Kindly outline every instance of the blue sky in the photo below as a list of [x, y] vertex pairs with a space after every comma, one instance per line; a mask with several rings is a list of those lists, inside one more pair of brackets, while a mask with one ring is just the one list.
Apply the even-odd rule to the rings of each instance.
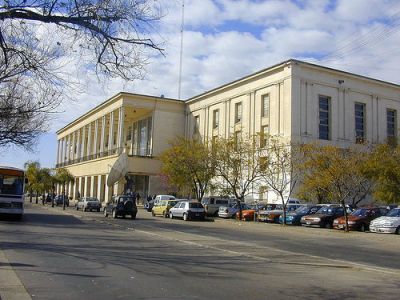
[[[183, 58], [182, 94], [184, 99], [290, 58], [295, 58], [400, 84], [400, 0], [265, 0], [185, 0], [185, 24]], [[12, 165], [22, 167], [27, 160], [38, 160], [42, 166], [54, 167], [56, 155], [56, 131], [74, 119], [118, 92], [123, 91], [178, 98], [179, 54], [182, 0], [159, 0], [166, 16], [158, 24], [159, 33], [152, 37], [165, 48], [165, 57], [161, 56], [152, 57], [148, 66], [146, 80], [129, 83], [114, 79], [101, 83], [80, 64], [78, 58], [67, 66], [65, 71], [82, 79], [82, 89], [78, 92], [71, 91], [69, 100], [64, 103], [49, 125], [49, 133], [41, 137], [34, 153], [28, 153], [17, 148], [2, 149], [0, 164]]]

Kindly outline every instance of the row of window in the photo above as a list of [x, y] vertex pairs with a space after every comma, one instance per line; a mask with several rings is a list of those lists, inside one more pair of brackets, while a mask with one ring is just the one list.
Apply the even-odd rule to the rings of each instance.
[[[319, 139], [326, 140], [331, 140], [331, 98], [323, 95], [319, 95]], [[366, 139], [366, 104], [358, 102], [354, 104], [355, 139], [356, 143], [364, 143]], [[397, 135], [397, 111], [393, 109], [386, 109], [386, 127], [387, 139], [390, 140], [395, 139]]]
[[[270, 105], [270, 96], [271, 95], [267, 94], [262, 96], [261, 109], [261, 117], [269, 117]], [[242, 102], [237, 102], [239, 103], [235, 103], [235, 123], [240, 123], [242, 120], [242, 113], [243, 111], [242, 106]], [[213, 129], [215, 129], [219, 127], [220, 119], [220, 111], [219, 109], [215, 109], [214, 111], [213, 109], [213, 117], [212, 119]], [[199, 116], [195, 116], [195, 130], [199, 128]]]

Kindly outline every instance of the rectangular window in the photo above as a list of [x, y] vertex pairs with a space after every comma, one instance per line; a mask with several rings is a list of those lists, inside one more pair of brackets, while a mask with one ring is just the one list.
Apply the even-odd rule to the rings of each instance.
[[194, 129], [194, 133], [198, 133], [200, 128], [200, 116], [195, 116]]
[[364, 143], [365, 139], [365, 104], [363, 103], [355, 103], [355, 127], [356, 143]]
[[235, 104], [235, 123], [237, 123], [241, 122], [242, 118], [242, 103], [240, 102]]
[[320, 95], [319, 98], [319, 139], [328, 140], [330, 139], [330, 97]]
[[268, 139], [269, 133], [269, 126], [267, 125], [261, 127], [260, 138], [260, 147], [262, 148], [266, 147]]
[[153, 154], [152, 153], [152, 117], [147, 117], [149, 118], [143, 119], [138, 121], [133, 124], [132, 137], [132, 155], [148, 156]]
[[213, 112], [213, 126], [214, 130], [216, 128], [218, 128], [219, 124], [219, 109], [215, 110]]
[[387, 136], [388, 142], [396, 142], [397, 132], [396, 127], [397, 129], [397, 111], [393, 109], [387, 109]]
[[269, 117], [270, 103], [270, 98], [269, 94], [262, 96], [262, 117]]

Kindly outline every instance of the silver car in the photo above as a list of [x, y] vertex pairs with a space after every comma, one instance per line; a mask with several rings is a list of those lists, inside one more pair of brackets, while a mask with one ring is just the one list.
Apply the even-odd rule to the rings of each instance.
[[170, 209], [169, 214], [170, 218], [172, 219], [176, 217], [181, 218], [186, 221], [193, 219], [197, 219], [204, 220], [205, 218], [205, 212], [204, 208], [202, 204], [198, 202], [180, 201], [175, 206]]
[[99, 212], [101, 208], [101, 204], [100, 202], [97, 198], [93, 197], [82, 197], [78, 202], [76, 206], [76, 210], [82, 209], [84, 211], [91, 211], [95, 210], [95, 211]]
[[[232, 203], [228, 206], [223, 206], [219, 207], [218, 214], [219, 217], [224, 218], [234, 218], [239, 210], [239, 205], [238, 207], [237, 203]], [[250, 208], [244, 203], [239, 204], [241, 205], [242, 210], [245, 210]]]

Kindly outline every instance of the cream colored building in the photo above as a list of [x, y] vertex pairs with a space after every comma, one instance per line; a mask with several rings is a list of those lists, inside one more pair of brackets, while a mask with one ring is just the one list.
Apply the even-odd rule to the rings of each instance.
[[[102, 201], [108, 201], [112, 195], [128, 190], [134, 190], [140, 193], [142, 197], [152, 194], [161, 193], [164, 189], [159, 175], [161, 166], [157, 156], [168, 147], [169, 143], [175, 136], [181, 136], [185, 134], [183, 125], [185, 121], [184, 110], [185, 102], [171, 99], [125, 93], [119, 93], [83, 115], [57, 132], [58, 143], [57, 162], [57, 167], [66, 167], [75, 178], [74, 182], [68, 185], [68, 194], [75, 199], [85, 196], [96, 196]], [[121, 153], [127, 153], [127, 176], [111, 187], [106, 184], [110, 170]], [[62, 187], [58, 187], [59, 194]]]
[[[152, 194], [163, 191], [159, 180], [160, 163], [157, 159], [157, 155], [168, 146], [168, 140], [177, 135], [183, 135], [190, 137], [197, 133], [206, 143], [214, 138], [245, 134], [252, 135], [262, 132], [272, 135], [279, 135], [292, 142], [309, 142], [317, 140], [323, 143], [330, 143], [340, 146], [345, 146], [366, 141], [373, 143], [382, 143], [390, 139], [397, 139], [398, 129], [397, 115], [400, 108], [400, 86], [366, 77], [295, 60], [289, 60], [191, 98], [184, 102], [122, 93], [107, 101], [70, 124], [58, 131], [59, 148], [58, 165], [65, 165], [77, 179], [71, 188], [75, 196], [78, 189], [82, 195], [96, 195], [111, 194], [104, 182], [110, 165], [115, 161], [121, 149], [127, 149], [129, 156], [129, 173], [133, 176], [142, 176], [143, 185], [142, 192]], [[132, 132], [135, 122], [145, 118], [151, 118], [151, 140], [145, 156], [137, 156], [134, 143], [128, 139], [127, 133]], [[248, 198], [266, 200], [271, 194], [259, 194], [256, 190]], [[113, 120], [113, 131], [108, 125], [109, 120]], [[124, 189], [121, 183], [117, 189]]]

